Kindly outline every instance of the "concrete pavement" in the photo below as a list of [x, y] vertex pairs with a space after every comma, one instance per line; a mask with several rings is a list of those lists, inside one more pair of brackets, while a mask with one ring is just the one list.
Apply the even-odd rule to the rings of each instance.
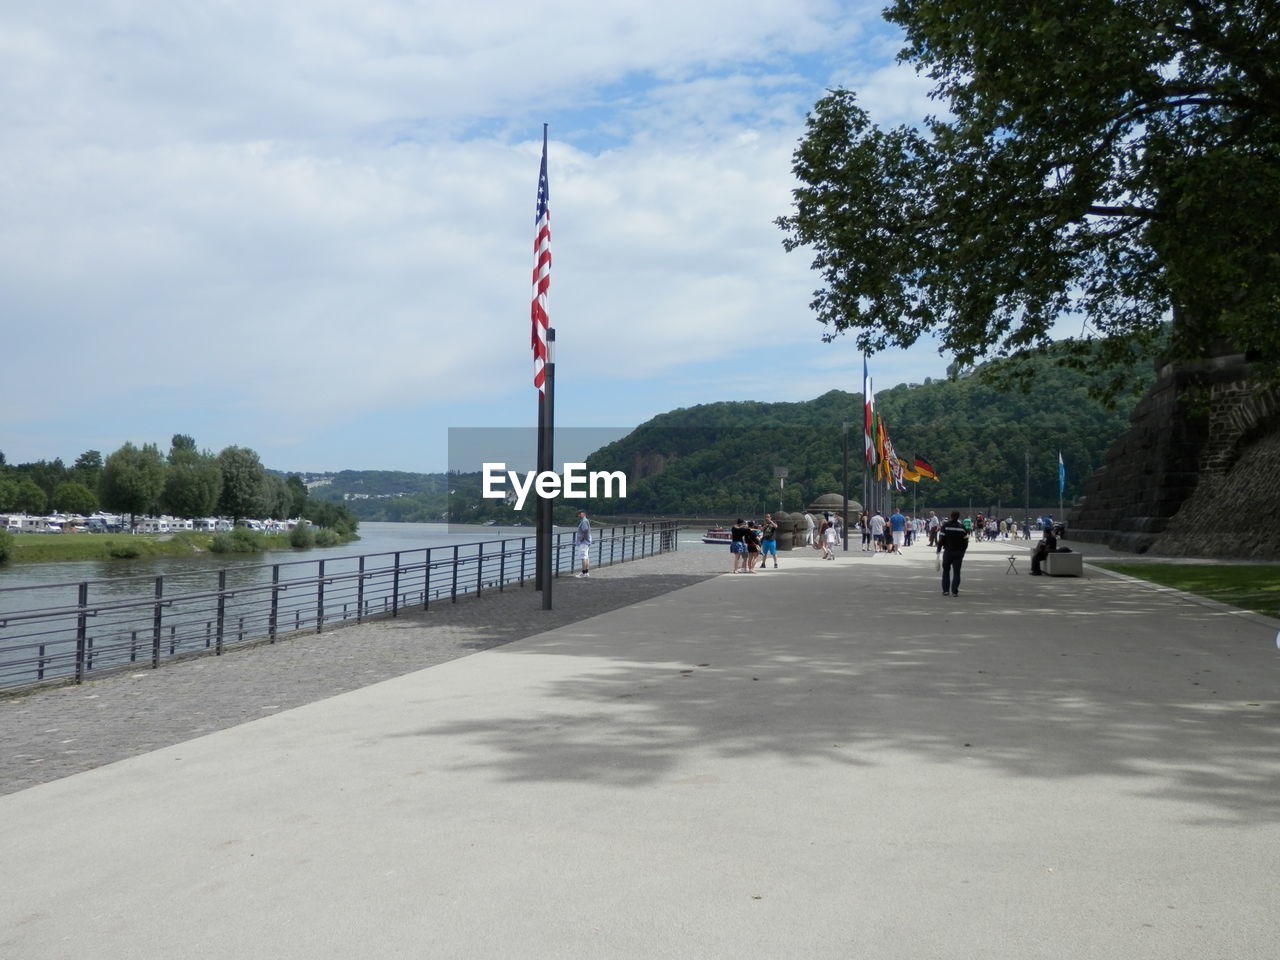
[[[1273, 894], [1280, 863], [1280, 709], [1275, 622], [1088, 570], [1086, 579], [1033, 578], [1007, 572], [1008, 545], [974, 545], [965, 564], [961, 598], [942, 598], [927, 547], [900, 557], [785, 555], [781, 571], [715, 578], [583, 621], [0, 798], [0, 957], [9, 958], [685, 958], [1271, 958], [1280, 935]], [[567, 584], [564, 590], [609, 590], [605, 578]]]

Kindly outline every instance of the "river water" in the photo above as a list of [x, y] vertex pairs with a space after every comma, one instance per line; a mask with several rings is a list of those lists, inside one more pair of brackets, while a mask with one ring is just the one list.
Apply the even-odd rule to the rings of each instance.
[[[361, 540], [335, 547], [250, 555], [203, 554], [102, 561], [10, 565], [0, 570], [0, 688], [68, 675], [77, 668], [77, 632], [88, 642], [88, 667], [99, 669], [148, 661], [228, 643], [361, 615], [391, 611], [396, 604], [424, 603], [533, 575], [534, 528], [371, 522], [360, 525]], [[610, 539], [606, 555], [604, 537], [597, 537], [598, 563], [627, 558], [646, 542], [626, 537]], [[575, 565], [570, 528], [559, 528], [556, 570], [571, 571]], [[681, 549], [702, 549], [696, 534], [685, 530], [679, 539]]]

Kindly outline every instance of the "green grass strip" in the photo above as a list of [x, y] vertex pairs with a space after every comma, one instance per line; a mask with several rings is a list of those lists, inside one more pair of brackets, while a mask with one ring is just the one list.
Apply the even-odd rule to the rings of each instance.
[[1257, 565], [1163, 564], [1132, 564], [1090, 561], [1095, 565], [1123, 574], [1199, 595], [1220, 602], [1274, 617], [1280, 617], [1280, 567]]
[[[213, 534], [180, 532], [168, 535], [92, 534], [22, 534], [13, 537], [13, 548], [9, 564], [64, 562], [95, 560], [132, 559], [141, 557], [182, 556], [210, 552]], [[264, 551], [289, 551], [293, 549], [287, 533], [259, 535]], [[357, 536], [335, 538], [337, 544], [358, 540]]]

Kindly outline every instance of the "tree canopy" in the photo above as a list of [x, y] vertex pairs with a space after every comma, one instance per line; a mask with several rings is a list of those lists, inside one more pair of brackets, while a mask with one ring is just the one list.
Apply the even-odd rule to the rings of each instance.
[[145, 444], [139, 448], [127, 442], [106, 459], [99, 483], [99, 497], [104, 508], [130, 514], [132, 518], [150, 511], [158, 504], [165, 478], [163, 459], [156, 444]]
[[1002, 0], [897, 0], [885, 13], [907, 33], [900, 59], [928, 75], [945, 113], [913, 125], [880, 130], [848, 90], [836, 89], [816, 104], [793, 162], [799, 181], [793, 212], [779, 219], [786, 248], [812, 247], [824, 284], [811, 304], [832, 337], [849, 330], [866, 351], [910, 345], [929, 332], [965, 367], [986, 356], [1027, 357], [1047, 345], [1060, 322], [1074, 318], [1082, 330], [1059, 356], [1067, 364], [1105, 366], [1167, 348], [1170, 358], [1195, 358], [1223, 344], [1245, 351], [1273, 381], [1280, 364], [1280, 11], [1274, 0], [1084, 0], [1068, 5]]
[[221, 514], [235, 520], [263, 515], [267, 504], [266, 473], [256, 452], [250, 449], [229, 445], [216, 456], [222, 479], [218, 508]]

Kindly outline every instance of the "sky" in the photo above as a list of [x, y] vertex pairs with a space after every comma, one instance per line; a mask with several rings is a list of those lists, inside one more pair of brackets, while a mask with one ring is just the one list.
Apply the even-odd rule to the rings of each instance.
[[[862, 359], [850, 337], [827, 344], [808, 304], [820, 282], [805, 251], [785, 253], [774, 219], [791, 211], [791, 159], [809, 109], [831, 86], [849, 86], [878, 123], [913, 122], [933, 111], [927, 81], [894, 60], [903, 38], [878, 15], [884, 0], [544, 0], [538, 3], [393, 0], [66, 0], [0, 7], [0, 316], [0, 447], [10, 464], [77, 455], [192, 435], [201, 449], [250, 446], [269, 468], [292, 471], [446, 469], [449, 429], [534, 427], [530, 317], [533, 223], [543, 122], [548, 124], [553, 268], [548, 312], [557, 334], [557, 423], [565, 427], [627, 429], [674, 408], [728, 400], [799, 401], [836, 389], [861, 391]], [[944, 375], [949, 358], [925, 343], [869, 359], [877, 389]]]

